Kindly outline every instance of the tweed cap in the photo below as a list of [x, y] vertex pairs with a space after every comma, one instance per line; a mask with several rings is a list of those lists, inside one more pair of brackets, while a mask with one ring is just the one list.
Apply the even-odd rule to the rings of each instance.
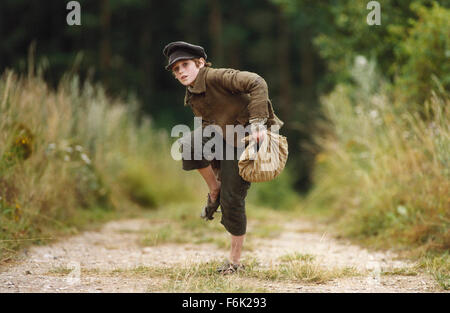
[[203, 57], [206, 61], [207, 55], [203, 47], [185, 42], [181, 41], [175, 41], [177, 42], [172, 42], [165, 46], [163, 50], [163, 54], [168, 58], [168, 63], [165, 68], [170, 71], [172, 65], [176, 62], [180, 60], [198, 58]]

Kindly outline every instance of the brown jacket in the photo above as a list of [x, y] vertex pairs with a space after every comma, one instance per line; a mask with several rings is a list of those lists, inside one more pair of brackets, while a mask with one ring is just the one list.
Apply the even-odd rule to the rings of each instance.
[[203, 128], [207, 125], [214, 124], [219, 125], [222, 129], [224, 138], [226, 138], [225, 125], [248, 125], [250, 119], [257, 118], [267, 118], [266, 126], [269, 127], [276, 125], [281, 128], [284, 124], [275, 114], [273, 110], [272, 104], [268, 96], [268, 87], [264, 79], [255, 73], [224, 68], [217, 69], [209, 67], [202, 67], [199, 72], [193, 86], [186, 87], [186, 93], [184, 101], [184, 105], [192, 108], [194, 115], [203, 119]]

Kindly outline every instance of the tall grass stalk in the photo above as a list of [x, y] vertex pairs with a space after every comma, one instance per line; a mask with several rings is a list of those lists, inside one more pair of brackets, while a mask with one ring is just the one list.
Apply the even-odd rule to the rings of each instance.
[[[398, 102], [390, 97], [384, 84], [380, 81], [375, 93], [369, 93], [359, 86], [340, 85], [329, 95], [322, 100], [326, 114], [332, 127], [326, 135], [317, 139], [324, 150], [316, 158], [315, 186], [303, 204], [306, 210], [324, 215], [338, 227], [344, 235], [357, 239], [374, 247], [390, 248], [394, 247], [408, 251], [414, 251], [414, 255], [424, 255], [431, 252], [440, 254], [450, 250], [450, 96], [433, 95], [424, 105], [420, 112], [413, 110], [407, 104]], [[447, 270], [449, 262], [447, 254], [446, 258]]]
[[204, 188], [199, 179], [182, 171], [180, 163], [173, 160], [170, 155], [171, 141], [166, 132], [155, 130], [149, 117], [141, 117], [138, 112], [138, 103], [131, 99], [110, 99], [101, 86], [86, 82], [82, 84], [77, 76], [65, 76], [55, 90], [51, 89], [39, 75], [20, 76], [11, 71], [7, 71], [0, 77], [0, 261], [5, 259], [26, 243], [38, 243], [43, 241], [28, 239], [40, 237], [53, 237], [53, 230], [69, 231], [86, 222], [101, 219], [111, 213], [126, 212], [134, 208], [158, 208], [163, 204], [197, 200], [198, 190]]

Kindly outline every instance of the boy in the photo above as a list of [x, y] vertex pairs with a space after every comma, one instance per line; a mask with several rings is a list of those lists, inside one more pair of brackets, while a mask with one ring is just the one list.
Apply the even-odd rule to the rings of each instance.
[[[198, 170], [208, 186], [209, 190], [207, 198], [207, 203], [202, 212], [201, 217], [210, 221], [220, 205], [222, 214], [221, 223], [231, 235], [231, 249], [229, 259], [217, 270], [223, 274], [233, 273], [244, 267], [239, 263], [246, 230], [245, 198], [251, 184], [240, 177], [238, 165], [239, 157], [239, 143], [235, 136], [226, 136], [226, 126], [251, 126], [252, 138], [258, 142], [262, 141], [266, 134], [266, 127], [274, 126], [279, 128], [284, 124], [276, 116], [273, 111], [272, 105], [268, 97], [268, 88], [264, 79], [254, 73], [229, 69], [216, 69], [211, 67], [211, 63], [206, 62], [207, 56], [203, 47], [180, 41], [169, 43], [162, 52], [169, 59], [166, 67], [186, 89], [184, 104], [191, 107], [195, 116], [202, 118], [202, 129], [211, 124], [219, 126], [223, 135], [223, 144], [234, 148], [235, 159], [224, 158], [209, 160], [203, 156], [199, 158], [182, 158], [183, 170]], [[194, 146], [192, 139], [197, 129], [192, 132], [188, 143], [181, 148], [191, 147], [189, 151], [193, 154]], [[202, 135], [202, 145], [207, 142], [208, 138]]]

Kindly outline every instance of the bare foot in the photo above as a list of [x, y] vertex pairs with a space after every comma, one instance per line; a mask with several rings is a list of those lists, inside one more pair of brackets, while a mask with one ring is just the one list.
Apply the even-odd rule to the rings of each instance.
[[219, 181], [216, 186], [217, 187], [211, 190], [210, 191], [210, 197], [212, 202], [215, 202], [220, 192], [221, 183]]

